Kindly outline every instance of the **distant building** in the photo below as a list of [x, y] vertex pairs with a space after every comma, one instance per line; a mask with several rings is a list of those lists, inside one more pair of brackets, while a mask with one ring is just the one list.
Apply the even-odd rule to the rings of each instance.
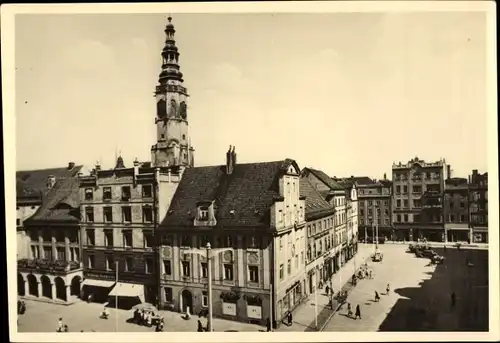
[[18, 295], [32, 299], [64, 304], [74, 302], [80, 295], [80, 283], [82, 279], [81, 250], [79, 230], [78, 174], [83, 168], [70, 162], [66, 168], [58, 168], [17, 172], [17, 190], [18, 214], [17, 221], [18, 227], [24, 235], [24, 239], [18, 242], [18, 250], [19, 254], [17, 264]]
[[383, 180], [372, 180], [367, 177], [361, 178], [357, 181], [358, 187], [359, 228], [358, 233], [361, 240], [371, 242], [376, 240], [377, 228], [379, 240], [384, 238], [393, 239], [392, 214], [392, 182], [386, 179], [385, 173]]
[[340, 253], [341, 245], [334, 228], [335, 214], [335, 210], [333, 206], [325, 200], [319, 192], [318, 193], [305, 177], [301, 177], [300, 182], [300, 192], [301, 196], [305, 197], [305, 209], [307, 244], [306, 265], [306, 285], [305, 292], [312, 295], [322, 281], [325, 285], [331, 277], [339, 268]]
[[393, 223], [396, 237], [401, 240], [405, 239], [411, 241], [424, 238], [430, 241], [445, 241], [443, 209], [445, 181], [450, 173], [450, 169], [444, 159], [436, 162], [426, 162], [416, 157], [405, 164], [400, 163], [392, 165], [393, 181]]
[[469, 184], [470, 224], [474, 242], [479, 242], [488, 243], [488, 173], [479, 174], [477, 170], [473, 170], [471, 175], [469, 177]]
[[[155, 251], [155, 230], [160, 220], [164, 217], [182, 175], [183, 167], [152, 167], [149, 162], [145, 163], [134, 162], [133, 167], [126, 168], [122, 158], [118, 157], [115, 168], [101, 171], [101, 166], [97, 165], [90, 175], [80, 176], [81, 229], [82, 233], [84, 270], [83, 294], [86, 299], [90, 296], [97, 302], [106, 302], [109, 296], [117, 296], [120, 303], [125, 306], [125, 301], [143, 301], [155, 303], [158, 296]], [[128, 298], [123, 300], [119, 297]]]
[[[238, 164], [234, 148], [226, 153], [226, 165], [190, 168], [185, 171], [166, 216], [160, 226], [160, 285], [161, 289], [160, 306], [172, 310], [197, 314], [208, 307], [207, 281], [208, 271], [204, 249], [209, 241], [214, 255], [212, 262], [213, 289], [212, 300], [213, 315], [227, 319], [265, 324], [272, 307], [273, 317], [278, 325], [289, 309], [293, 310], [304, 297], [305, 287], [304, 273], [305, 269], [305, 203], [300, 194], [300, 170], [295, 161], [289, 159], [273, 162]], [[191, 249], [200, 249], [202, 255], [192, 254]], [[229, 250], [216, 253], [221, 247]]]
[[444, 206], [443, 207], [445, 234], [445, 241], [450, 242], [464, 242], [470, 240], [469, 209], [469, 187], [467, 178], [453, 178], [449, 177], [445, 182]]

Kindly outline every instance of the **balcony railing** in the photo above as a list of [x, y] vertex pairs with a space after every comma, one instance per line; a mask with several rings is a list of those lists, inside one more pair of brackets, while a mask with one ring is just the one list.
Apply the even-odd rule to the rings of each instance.
[[54, 272], [67, 272], [81, 268], [81, 263], [73, 261], [54, 260], [46, 259], [22, 259], [17, 261], [17, 265], [19, 269], [24, 269], [45, 271]]

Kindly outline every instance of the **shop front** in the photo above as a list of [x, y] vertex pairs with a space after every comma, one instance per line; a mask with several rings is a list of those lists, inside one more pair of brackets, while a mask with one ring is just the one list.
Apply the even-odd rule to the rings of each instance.
[[488, 243], [488, 228], [486, 227], [476, 227], [472, 229], [473, 244], [474, 243]]
[[302, 288], [302, 283], [299, 279], [291, 285], [291, 286], [287, 288], [285, 292], [285, 296], [279, 302], [278, 313], [280, 321], [286, 316], [288, 312], [292, 312], [300, 303], [303, 299], [304, 295]]

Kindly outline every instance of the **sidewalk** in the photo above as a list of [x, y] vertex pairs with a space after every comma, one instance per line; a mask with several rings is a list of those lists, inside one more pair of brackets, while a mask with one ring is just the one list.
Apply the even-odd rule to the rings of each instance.
[[[325, 293], [324, 289], [317, 289], [317, 295], [311, 293], [308, 299], [297, 307], [293, 312], [293, 326], [287, 326], [283, 324], [275, 331], [282, 332], [320, 331], [333, 315], [338, 306], [334, 300], [335, 310], [332, 309], [329, 303], [330, 299]], [[353, 287], [350, 282], [353, 274], [370, 256], [374, 251], [374, 246], [371, 244], [364, 244], [360, 243], [358, 246], [358, 252], [353, 258], [342, 266], [341, 270], [332, 276], [332, 285], [334, 290], [334, 294], [338, 293], [340, 289], [340, 285], [342, 285], [342, 290], [349, 292]], [[317, 298], [317, 313], [315, 307], [315, 298]], [[315, 318], [317, 318], [317, 329], [316, 322]]]

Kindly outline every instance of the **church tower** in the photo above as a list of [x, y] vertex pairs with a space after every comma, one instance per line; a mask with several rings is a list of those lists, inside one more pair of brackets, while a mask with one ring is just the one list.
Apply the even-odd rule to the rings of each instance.
[[194, 164], [194, 149], [190, 143], [188, 127], [187, 108], [188, 110], [187, 101], [189, 96], [186, 89], [183, 85], [183, 75], [180, 71], [178, 49], [175, 44], [175, 31], [174, 26], [171, 22], [173, 18], [169, 17], [165, 31], [166, 37], [165, 45], [161, 54], [162, 58], [162, 68], [159, 78], [159, 83], [156, 87], [155, 95], [156, 99], [157, 107], [155, 122], [157, 129], [157, 143], [151, 147], [152, 164], [159, 167], [164, 166], [175, 166], [192, 167]]

